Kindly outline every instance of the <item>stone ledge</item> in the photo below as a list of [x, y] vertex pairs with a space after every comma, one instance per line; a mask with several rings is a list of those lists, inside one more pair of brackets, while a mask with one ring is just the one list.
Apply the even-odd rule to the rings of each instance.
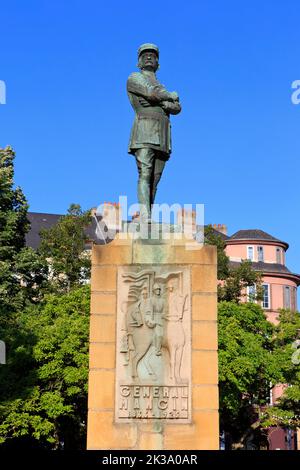
[[93, 245], [92, 250], [92, 266], [108, 264], [113, 265], [128, 264], [132, 263], [132, 248], [131, 244], [121, 244], [117, 245], [114, 240], [112, 243], [105, 245]]

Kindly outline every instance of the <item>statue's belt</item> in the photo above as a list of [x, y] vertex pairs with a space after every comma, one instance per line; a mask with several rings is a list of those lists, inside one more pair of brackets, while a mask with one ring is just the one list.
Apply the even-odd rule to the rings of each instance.
[[[168, 117], [162, 109], [162, 112], [157, 111], [157, 112], [150, 109], [148, 111], [147, 107], [146, 109], [142, 109], [136, 110], [136, 115], [138, 119], [148, 118], [159, 119], [164, 118], [169, 121]], [[146, 110], [147, 108], [147, 112]]]

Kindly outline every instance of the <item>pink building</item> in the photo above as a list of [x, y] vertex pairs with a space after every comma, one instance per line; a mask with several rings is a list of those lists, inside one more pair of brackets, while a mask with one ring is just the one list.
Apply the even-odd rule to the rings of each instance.
[[[285, 242], [275, 238], [262, 230], [252, 229], [248, 230], [241, 230], [229, 237], [225, 239], [226, 249], [226, 253], [229, 258], [232, 265], [236, 265], [242, 261], [248, 259], [252, 261], [252, 265], [254, 269], [263, 273], [263, 280], [264, 297], [261, 304], [269, 321], [275, 324], [277, 324], [278, 310], [282, 308], [297, 310], [297, 288], [300, 284], [300, 275], [291, 272], [285, 265], [285, 254], [289, 245]], [[295, 449], [296, 434], [292, 431], [279, 428], [270, 428], [268, 436], [269, 446], [269, 450], [288, 450]], [[281, 395], [286, 387], [286, 384], [278, 384], [272, 388], [270, 399], [270, 405], [274, 404]], [[255, 293], [255, 286], [248, 288], [243, 300], [250, 301]]]
[[[226, 248], [226, 253], [229, 257], [232, 265], [238, 264], [243, 260], [248, 259], [252, 261], [252, 265], [254, 269], [263, 273], [263, 280], [264, 298], [262, 304], [267, 316], [268, 320], [276, 324], [279, 309], [284, 308], [297, 310], [297, 288], [300, 284], [300, 275], [292, 273], [285, 265], [285, 254], [289, 245], [285, 242], [275, 238], [262, 230], [252, 229], [250, 230], [240, 230], [225, 240]], [[253, 297], [255, 286], [249, 288], [245, 296], [245, 300], [251, 300]]]

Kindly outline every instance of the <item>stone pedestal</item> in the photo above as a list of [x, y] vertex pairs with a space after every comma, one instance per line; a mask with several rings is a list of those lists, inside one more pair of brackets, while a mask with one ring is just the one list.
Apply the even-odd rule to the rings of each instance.
[[92, 252], [89, 391], [88, 398], [88, 449], [134, 449], [138, 450], [219, 449], [217, 341], [217, 304], [216, 247], [206, 245], [201, 248], [184, 240], [116, 240], [105, 246], [94, 245]]

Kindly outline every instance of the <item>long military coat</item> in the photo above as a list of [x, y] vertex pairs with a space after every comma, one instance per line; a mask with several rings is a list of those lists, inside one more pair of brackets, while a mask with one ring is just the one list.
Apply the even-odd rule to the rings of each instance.
[[177, 114], [181, 111], [181, 107], [178, 101], [174, 101], [172, 96], [157, 80], [155, 74], [151, 72], [141, 71], [130, 75], [127, 82], [127, 90], [130, 101], [135, 113], [135, 118], [131, 133], [128, 152], [134, 154], [135, 150], [146, 147], [154, 149], [164, 153], [167, 157], [171, 152], [171, 128], [169, 114]]

